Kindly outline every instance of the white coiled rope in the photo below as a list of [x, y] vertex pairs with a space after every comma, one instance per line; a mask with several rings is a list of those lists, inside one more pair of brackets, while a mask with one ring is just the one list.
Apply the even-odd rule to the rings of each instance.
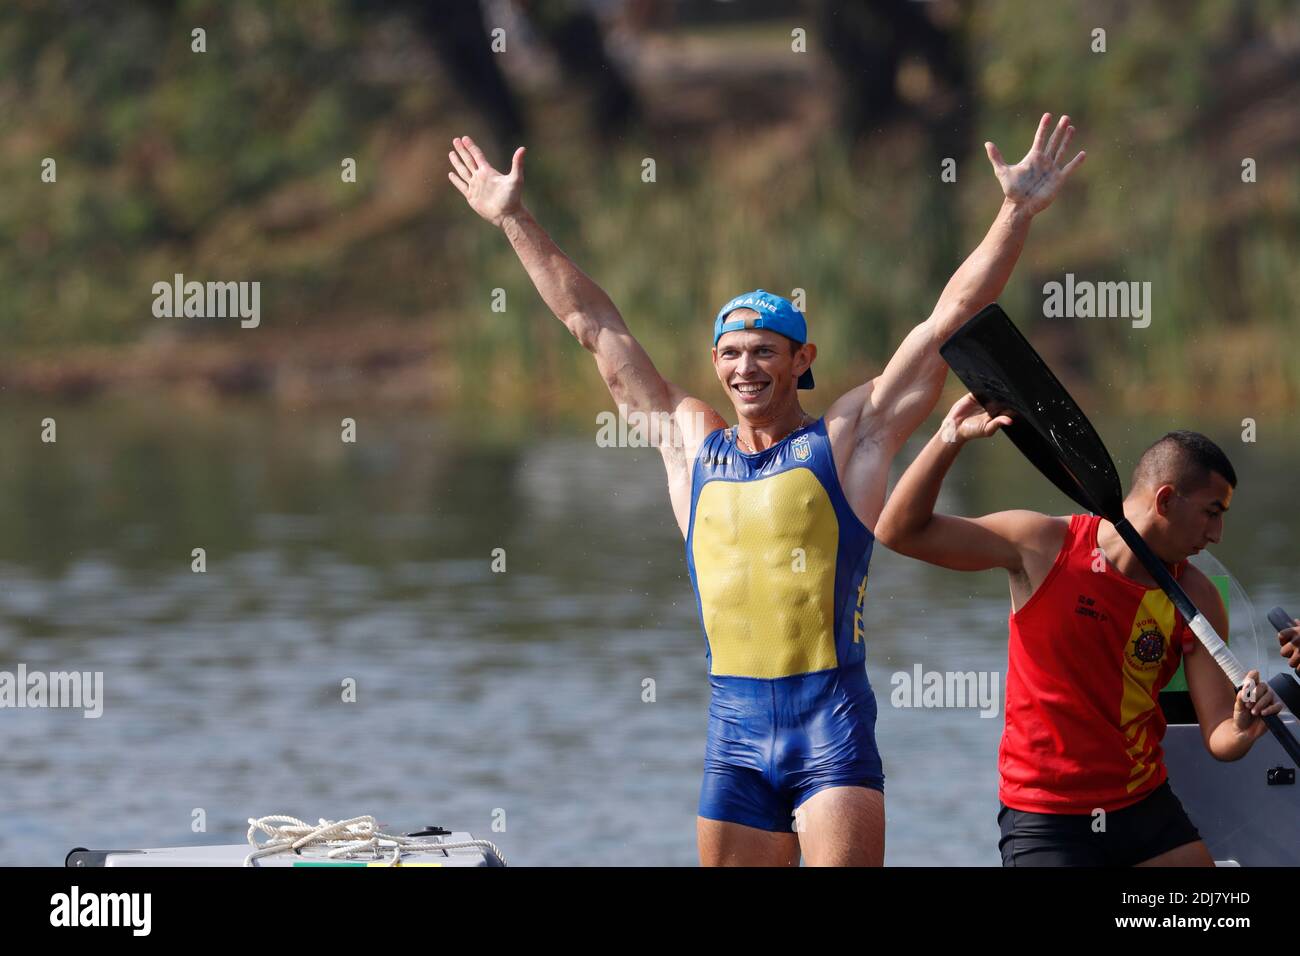
[[[259, 818], [249, 818], [248, 843], [254, 848], [244, 860], [244, 867], [254, 867], [258, 859], [276, 854], [294, 852], [310, 846], [328, 846], [327, 859], [352, 859], [367, 851], [375, 860], [391, 849], [392, 855], [386, 865], [396, 866], [405, 855], [474, 847], [490, 851], [505, 866], [504, 857], [492, 842], [484, 840], [442, 842], [380, 832], [373, 816], [360, 816], [345, 820], [331, 821], [321, 818], [315, 826], [288, 815], [272, 815]], [[269, 838], [260, 844], [254, 835], [260, 830]]]

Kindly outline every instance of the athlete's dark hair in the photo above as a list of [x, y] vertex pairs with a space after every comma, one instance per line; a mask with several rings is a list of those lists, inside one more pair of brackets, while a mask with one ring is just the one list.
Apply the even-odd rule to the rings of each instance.
[[1167, 433], [1145, 450], [1134, 469], [1131, 486], [1135, 488], [1144, 485], [1155, 487], [1170, 483], [1184, 493], [1202, 488], [1213, 472], [1219, 474], [1235, 489], [1238, 477], [1231, 463], [1220, 447], [1202, 433], [1186, 430], [1178, 430]]

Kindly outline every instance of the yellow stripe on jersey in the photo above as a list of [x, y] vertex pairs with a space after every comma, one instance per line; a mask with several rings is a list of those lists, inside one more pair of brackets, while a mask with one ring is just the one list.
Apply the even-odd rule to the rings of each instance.
[[1134, 762], [1127, 788], [1130, 793], [1147, 781], [1157, 768], [1150, 758], [1155, 741], [1148, 738], [1146, 724], [1157, 706], [1152, 690], [1171, 650], [1171, 636], [1174, 630], [1176, 610], [1162, 590], [1154, 589], [1146, 593], [1137, 609], [1123, 653], [1123, 693], [1120, 710], [1120, 723], [1130, 744], [1127, 753]]

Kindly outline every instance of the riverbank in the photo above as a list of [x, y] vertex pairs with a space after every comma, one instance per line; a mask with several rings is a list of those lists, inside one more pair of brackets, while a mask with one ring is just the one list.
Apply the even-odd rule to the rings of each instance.
[[0, 391], [7, 396], [79, 401], [109, 395], [133, 394], [200, 403], [251, 397], [267, 397], [277, 404], [309, 406], [360, 399], [390, 405], [440, 406], [451, 401], [447, 386], [455, 377], [445, 366], [446, 354], [434, 323], [377, 318], [317, 325], [299, 323], [285, 329], [266, 328], [217, 336], [164, 333], [121, 346], [85, 346], [41, 352], [0, 362]]
[[[73, 402], [124, 395], [201, 404], [255, 398], [290, 407], [330, 406], [362, 400], [370, 406], [436, 408], [452, 413], [484, 411], [500, 417], [588, 416], [612, 404], [589, 356], [557, 329], [541, 304], [529, 307], [529, 318], [554, 334], [540, 334], [541, 345], [526, 363], [514, 350], [498, 351], [484, 359], [465, 357], [446, 323], [433, 319], [358, 319], [211, 335], [157, 334], [137, 343], [22, 352], [0, 361], [0, 396]], [[1084, 407], [1119, 414], [1166, 413], [1236, 419], [1286, 415], [1300, 406], [1293, 361], [1267, 328], [1238, 328], [1229, 334], [1200, 336], [1128, 354], [1096, 354], [1088, 327], [1041, 322], [1027, 334]], [[712, 373], [705, 336], [694, 353], [681, 343], [667, 355], [654, 354], [665, 375], [731, 415]], [[879, 373], [881, 364], [843, 358], [831, 352], [819, 359], [819, 389], [803, 399], [811, 409]]]

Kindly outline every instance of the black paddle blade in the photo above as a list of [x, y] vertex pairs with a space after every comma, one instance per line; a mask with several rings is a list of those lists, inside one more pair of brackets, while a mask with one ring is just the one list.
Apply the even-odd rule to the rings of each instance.
[[990, 415], [1009, 415], [1014, 423], [1003, 430], [1030, 462], [1065, 494], [1086, 509], [1114, 521], [1122, 516], [1122, 493], [1119, 478], [1110, 455], [1092, 425], [1063, 386], [997, 303], [987, 306], [967, 322], [940, 347], [941, 356]]

